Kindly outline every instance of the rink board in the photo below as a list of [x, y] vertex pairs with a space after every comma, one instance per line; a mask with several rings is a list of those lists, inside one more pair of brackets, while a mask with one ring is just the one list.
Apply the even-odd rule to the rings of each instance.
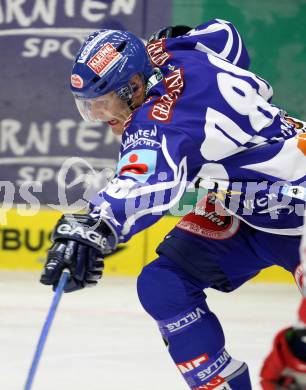
[[[14, 209], [7, 212], [2, 211], [0, 218], [0, 269], [27, 270], [35, 270], [40, 269], [45, 260], [47, 250], [50, 245], [50, 235], [53, 227], [61, 214], [61, 212], [45, 210], [33, 215], [25, 215], [25, 212]], [[116, 253], [107, 257], [105, 264], [106, 268], [105, 273], [111, 275], [138, 275], [143, 267], [143, 266], [156, 258], [155, 248], [163, 239], [170, 229], [174, 227], [179, 218], [170, 216], [165, 216], [157, 223], [143, 232], [136, 234], [126, 245], [120, 245]], [[253, 281], [276, 282], [284, 282], [288, 283], [293, 282], [292, 276], [287, 272], [278, 267], [272, 267], [262, 272]]]

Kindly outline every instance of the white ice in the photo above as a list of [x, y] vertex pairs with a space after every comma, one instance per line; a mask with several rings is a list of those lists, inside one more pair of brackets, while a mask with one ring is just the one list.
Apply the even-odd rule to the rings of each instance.
[[[137, 298], [134, 278], [123, 278], [105, 277], [98, 287], [64, 295], [59, 307], [45, 347], [32, 390], [182, 390], [188, 389], [169, 356], [160, 337], [156, 324], [142, 309]], [[226, 348], [234, 358], [247, 361], [251, 372], [254, 390], [259, 390], [258, 374], [263, 358], [270, 349], [272, 338], [276, 331], [293, 323], [300, 298], [296, 286], [285, 284], [274, 285], [256, 284], [247, 284], [232, 294], [225, 294], [213, 291], [208, 291], [208, 301], [211, 308], [219, 317], [223, 325], [227, 342]], [[22, 390], [38, 338], [52, 298], [52, 293], [49, 288], [38, 283], [38, 273], [2, 272], [0, 278], [0, 390]]]

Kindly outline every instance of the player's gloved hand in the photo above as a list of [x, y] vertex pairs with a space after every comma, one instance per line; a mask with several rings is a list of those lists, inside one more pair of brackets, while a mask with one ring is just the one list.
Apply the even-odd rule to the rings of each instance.
[[61, 275], [64, 268], [68, 268], [71, 274], [70, 278], [65, 287], [65, 292], [70, 292], [81, 289], [85, 287], [95, 286], [102, 275], [104, 267], [103, 256], [114, 251], [116, 244], [116, 238], [108, 226], [104, 221], [98, 221], [89, 215], [82, 215], [75, 214], [71, 215], [63, 215], [57, 224], [52, 234], [52, 238], [53, 244], [49, 250], [46, 263], [41, 276], [40, 282], [47, 285], [52, 285], [55, 290]]
[[274, 339], [273, 348], [271, 352], [266, 359], [261, 371], [261, 384], [263, 390], [306, 390], [306, 342], [304, 341], [306, 337], [306, 333], [305, 329], [298, 330], [291, 328], [287, 328], [278, 333]]
[[150, 42], [163, 38], [172, 38], [180, 36], [185, 34], [190, 31], [193, 28], [185, 25], [179, 25], [177, 26], [170, 26], [164, 27], [160, 29], [151, 35], [148, 41], [149, 42]]

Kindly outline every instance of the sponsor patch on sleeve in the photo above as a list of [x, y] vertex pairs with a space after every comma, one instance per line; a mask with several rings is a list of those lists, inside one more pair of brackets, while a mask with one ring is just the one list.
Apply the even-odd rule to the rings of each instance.
[[122, 139], [122, 147], [123, 151], [125, 151], [129, 148], [134, 149], [132, 148], [141, 147], [148, 147], [154, 149], [160, 148], [161, 144], [158, 137], [157, 127], [155, 125], [153, 128], [147, 129], [139, 129], [130, 134], [126, 131]]
[[122, 176], [126, 176], [131, 177], [137, 180], [137, 181], [145, 183], [151, 175], [152, 175], [156, 172], [157, 151], [148, 149], [138, 149], [140, 150], [135, 150], [128, 153], [122, 157], [118, 164], [116, 174]]

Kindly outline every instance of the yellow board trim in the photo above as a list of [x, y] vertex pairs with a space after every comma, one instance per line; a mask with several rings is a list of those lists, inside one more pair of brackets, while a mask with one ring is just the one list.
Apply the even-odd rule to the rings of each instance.
[[[5, 224], [0, 224], [0, 269], [19, 270], [36, 270], [41, 269], [46, 257], [46, 252], [50, 245], [50, 234], [61, 213], [56, 211], [48, 210], [43, 210], [35, 215], [20, 215], [16, 209], [7, 211]], [[114, 254], [106, 258], [105, 265], [105, 273], [109, 275], [124, 275], [135, 276], [139, 274], [144, 265], [149, 263], [157, 257], [155, 250], [158, 244], [162, 241], [164, 237], [176, 224], [179, 219], [178, 217], [165, 216], [157, 223], [144, 231], [137, 234], [125, 245], [120, 245], [118, 251]], [[293, 278], [291, 274], [279, 267], [274, 266], [262, 271], [258, 276], [253, 279], [254, 282], [285, 283], [293, 283]]]

